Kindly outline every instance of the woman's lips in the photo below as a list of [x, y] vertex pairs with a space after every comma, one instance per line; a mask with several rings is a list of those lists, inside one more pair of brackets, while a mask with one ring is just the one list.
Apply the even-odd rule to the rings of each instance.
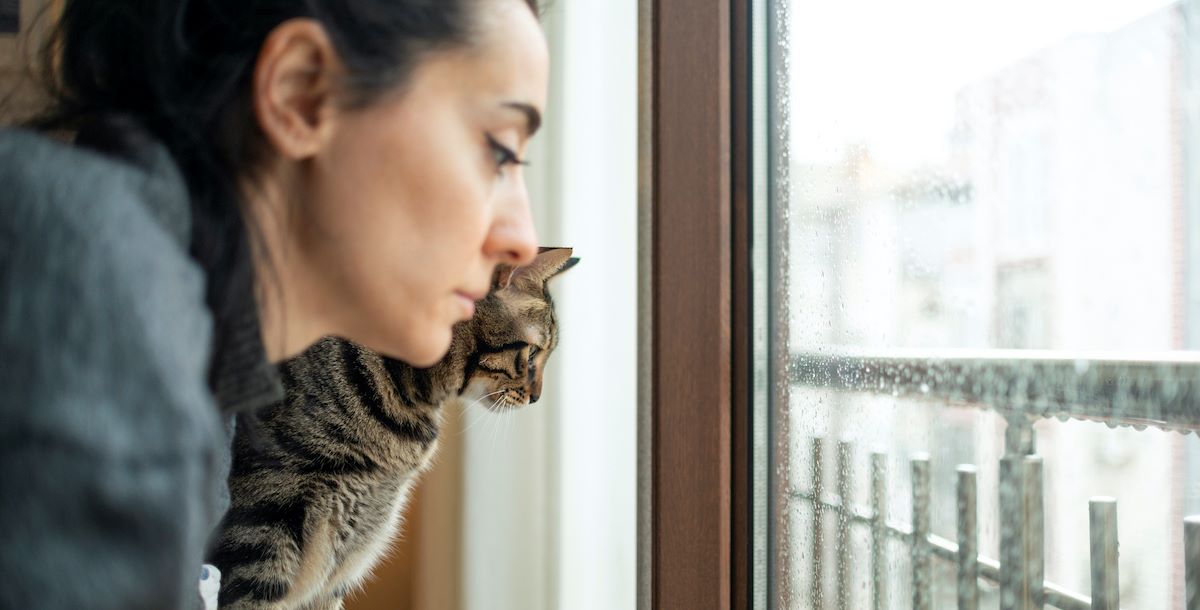
[[476, 299], [472, 298], [472, 296], [461, 292], [456, 292], [455, 295], [461, 303], [465, 313], [462, 319], [469, 319], [474, 316], [475, 308], [475, 303]]

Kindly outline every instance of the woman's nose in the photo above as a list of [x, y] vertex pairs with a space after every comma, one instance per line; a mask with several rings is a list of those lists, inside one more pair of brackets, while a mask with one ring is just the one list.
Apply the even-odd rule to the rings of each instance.
[[485, 247], [485, 253], [500, 262], [515, 266], [525, 265], [533, 261], [538, 251], [538, 243], [527, 194], [522, 186], [502, 208], [491, 229]]

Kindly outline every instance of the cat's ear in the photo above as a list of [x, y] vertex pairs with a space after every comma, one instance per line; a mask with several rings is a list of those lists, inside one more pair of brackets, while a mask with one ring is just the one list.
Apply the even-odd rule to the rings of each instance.
[[576, 257], [569, 257], [566, 261], [562, 266], [552, 273], [548, 279], [550, 279], [559, 275], [573, 267], [580, 262], [580, 258]]
[[493, 273], [491, 284], [492, 291], [501, 290], [508, 287], [511, 283], [516, 268], [510, 265], [501, 263], [497, 265]]
[[539, 253], [532, 262], [515, 270], [511, 278], [511, 283], [527, 290], [541, 291], [547, 280], [575, 265], [579, 259], [571, 256], [572, 248], [540, 248]]

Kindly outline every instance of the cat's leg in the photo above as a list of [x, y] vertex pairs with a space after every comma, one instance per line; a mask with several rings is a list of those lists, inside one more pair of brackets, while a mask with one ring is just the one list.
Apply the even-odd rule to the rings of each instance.
[[222, 571], [222, 583], [218, 598], [220, 610], [292, 610], [324, 587], [329, 571], [329, 541], [320, 510], [298, 498], [294, 503], [265, 509], [263, 503], [250, 506], [234, 506], [226, 516], [208, 561]]
[[330, 602], [323, 610], [343, 610], [344, 602], [346, 592], [339, 589]]
[[343, 610], [344, 604], [344, 599], [338, 595], [337, 597], [331, 597], [315, 600], [304, 607], [304, 610]]
[[254, 528], [231, 528], [224, 530], [208, 560], [222, 571], [222, 584], [218, 596], [218, 607], [222, 610], [277, 610], [293, 591], [293, 580], [301, 562], [300, 549], [283, 533], [264, 527]]

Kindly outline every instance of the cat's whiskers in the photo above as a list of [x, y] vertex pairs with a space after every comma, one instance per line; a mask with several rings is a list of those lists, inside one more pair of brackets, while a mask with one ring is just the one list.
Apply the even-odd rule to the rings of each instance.
[[467, 407], [473, 407], [481, 403], [488, 398], [501, 393], [505, 390], [500, 390], [485, 394], [467, 404]]
[[[474, 413], [472, 421], [458, 432], [458, 436], [464, 435], [478, 423], [482, 418], [484, 414], [477, 412]], [[463, 413], [467, 413], [472, 410], [479, 411], [479, 409], [470, 409], [464, 408]]]
[[[501, 447], [505, 443], [508, 437], [508, 431], [511, 424], [509, 420], [512, 418], [503, 415], [507, 415], [503, 411], [500, 413], [502, 422], [498, 425], [499, 429], [497, 435], [497, 440], [501, 443]], [[505, 411], [507, 411], [506, 407]]]
[[[492, 432], [489, 452], [495, 453], [496, 442], [498, 438], [501, 438], [501, 428], [506, 424], [502, 421], [497, 421], [505, 418], [494, 417], [490, 418], [495, 422], [492, 427]], [[496, 405], [503, 401], [505, 397], [503, 395], [493, 403], [493, 409], [494, 409]], [[495, 413], [491, 408], [490, 412]]]
[[489, 426], [488, 438], [489, 440], [489, 446], [488, 453], [493, 453], [495, 449], [496, 433], [500, 424], [493, 418], [489, 418], [492, 422]]
[[[506, 419], [510, 420], [507, 425], [507, 430], [505, 440], [506, 442], [511, 440], [517, 425], [517, 420], [516, 413], [509, 413]], [[514, 411], [516, 407], [510, 407], [509, 411]]]
[[[496, 402], [494, 401], [491, 407], [482, 409], [474, 417], [473, 421], [459, 432], [460, 437], [473, 427], [495, 406]], [[485, 394], [466, 405], [461, 412], [466, 413], [479, 405], [485, 400], [492, 396], [503, 393], [503, 389], [498, 391]]]
[[[469, 430], [476, 426], [481, 419], [483, 418], [484, 414], [481, 409], [473, 409], [475, 411], [472, 421], [458, 432], [459, 436], [465, 435]], [[464, 413], [468, 412], [468, 410], [464, 409]]]

